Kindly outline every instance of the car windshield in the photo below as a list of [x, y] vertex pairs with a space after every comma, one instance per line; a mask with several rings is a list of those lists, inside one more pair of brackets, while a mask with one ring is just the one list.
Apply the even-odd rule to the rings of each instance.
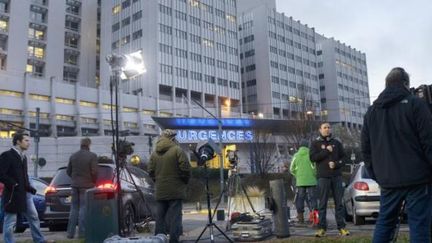
[[31, 185], [36, 189], [37, 193], [38, 194], [43, 195], [45, 194], [45, 190], [47, 186], [46, 184], [36, 179], [32, 178], [30, 180]]
[[367, 179], [371, 179], [371, 178], [366, 168], [364, 166], [362, 169], [362, 178]]
[[[57, 173], [51, 183], [51, 185], [57, 187], [66, 186], [70, 186], [71, 182], [71, 178], [67, 175], [66, 170], [66, 168], [62, 168], [57, 171]], [[98, 169], [98, 174], [97, 185], [101, 182], [112, 181], [113, 177], [113, 168], [106, 166], [99, 166]]]

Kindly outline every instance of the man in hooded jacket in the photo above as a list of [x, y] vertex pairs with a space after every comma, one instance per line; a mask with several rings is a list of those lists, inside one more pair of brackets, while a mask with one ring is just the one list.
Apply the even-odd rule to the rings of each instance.
[[149, 169], [149, 173], [155, 182], [157, 206], [155, 234], [164, 234], [169, 231], [170, 242], [179, 242], [179, 237], [182, 233], [182, 202], [186, 197], [186, 189], [190, 176], [190, 163], [185, 153], [177, 143], [175, 139], [176, 133], [174, 130], [167, 129], [163, 131], [161, 136], [157, 142], [155, 151], [150, 155]]
[[410, 242], [430, 242], [430, 232], [432, 200], [432, 117], [426, 103], [409, 92], [409, 76], [403, 68], [396, 67], [392, 69], [386, 78], [386, 87], [366, 113], [362, 130], [361, 143], [363, 155], [366, 167], [370, 175], [377, 181], [381, 188], [380, 210], [374, 233], [373, 242], [389, 242], [393, 238], [402, 202], [405, 201], [405, 205], [408, 216], [408, 222], [410, 230]]

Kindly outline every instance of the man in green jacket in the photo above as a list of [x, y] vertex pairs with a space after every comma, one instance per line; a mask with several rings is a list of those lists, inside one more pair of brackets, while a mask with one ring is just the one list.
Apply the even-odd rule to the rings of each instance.
[[156, 219], [155, 234], [165, 234], [169, 231], [170, 242], [179, 242], [179, 237], [182, 233], [182, 202], [186, 197], [186, 189], [190, 176], [190, 164], [188, 158], [175, 139], [177, 133], [173, 130], [167, 129], [163, 131], [161, 136], [157, 142], [155, 151], [150, 155], [149, 173], [155, 182], [157, 208]]
[[307, 140], [301, 140], [298, 152], [294, 155], [290, 166], [290, 170], [291, 174], [295, 177], [296, 181], [297, 193], [295, 203], [297, 211], [297, 216], [300, 223], [304, 223], [304, 203], [306, 199], [310, 212], [311, 212], [317, 208], [317, 204], [315, 195], [317, 182], [315, 165], [310, 161], [309, 156], [309, 144]]

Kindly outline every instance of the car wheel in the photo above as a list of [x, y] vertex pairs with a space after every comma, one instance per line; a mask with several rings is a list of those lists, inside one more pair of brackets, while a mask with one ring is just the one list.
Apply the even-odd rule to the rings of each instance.
[[357, 215], [355, 206], [353, 204], [352, 210], [353, 208], [353, 221], [354, 225], [364, 225], [365, 223], [365, 217], [359, 216]]
[[66, 231], [67, 229], [67, 224], [62, 224], [58, 225], [51, 225], [47, 228], [49, 228], [49, 231]]
[[123, 230], [126, 235], [130, 235], [133, 233], [135, 226], [135, 212], [133, 207], [131, 203], [127, 203], [124, 208], [124, 212], [123, 217], [124, 221], [123, 222]]
[[345, 218], [345, 219], [347, 222], [351, 222], [353, 219], [354, 218], [350, 215], [348, 213], [346, 204], [344, 204]]

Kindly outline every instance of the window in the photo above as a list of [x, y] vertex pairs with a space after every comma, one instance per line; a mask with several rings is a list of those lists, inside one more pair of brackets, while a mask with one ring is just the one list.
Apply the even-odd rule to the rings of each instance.
[[218, 78], [217, 81], [218, 85], [224, 86], [228, 86], [228, 80], [220, 78]]
[[65, 36], [65, 45], [69, 47], [78, 48], [79, 40], [79, 35], [73, 35], [66, 33]]
[[176, 67], [176, 76], [181, 77], [187, 78], [188, 76], [188, 70]]
[[189, 16], [190, 20], [191, 23], [198, 26], [201, 26], [201, 22], [200, 19], [192, 16]]
[[167, 65], [163, 64], [160, 64], [160, 72], [168, 74], [173, 74], [173, 70], [172, 66]]
[[64, 63], [74, 65], [78, 65], [79, 57], [79, 52], [77, 52], [73, 51], [65, 50], [64, 55]]
[[244, 42], [245, 44], [254, 40], [254, 35], [249, 35], [251, 36], [248, 36], [244, 38]]
[[66, 17], [65, 24], [65, 28], [75, 31], [79, 31], [80, 25], [80, 20], [78, 19], [71, 19]]
[[112, 32], [114, 32], [118, 30], [119, 30], [120, 26], [120, 22], [118, 22], [112, 25]]
[[56, 103], [69, 104], [71, 105], [75, 103], [73, 99], [69, 99], [65, 98], [56, 97], [55, 100]]
[[193, 34], [190, 34], [190, 39], [193, 43], [200, 44], [201, 44], [201, 37]]
[[190, 56], [191, 60], [197, 62], [201, 62], [201, 56], [200, 54], [192, 53], [191, 51]]
[[187, 14], [184, 13], [177, 10], [175, 12], [175, 17], [181, 20], [186, 21], [187, 21]]
[[160, 4], [159, 3], [159, 8], [160, 12], [167, 15], [172, 16], [172, 9], [170, 7]]
[[67, 0], [66, 3], [66, 12], [69, 13], [73, 14], [78, 15], [80, 14], [81, 2], [73, 0]]
[[203, 45], [208, 47], [212, 47], [214, 46], [214, 42], [211, 40], [202, 38], [202, 43]]
[[30, 73], [35, 76], [42, 77], [44, 74], [44, 68], [45, 64], [41, 62], [35, 62], [28, 60], [26, 67], [26, 72]]
[[229, 81], [229, 86], [230, 88], [239, 89], [240, 87], [239, 83], [234, 81]]
[[[37, 29], [34, 27], [29, 26], [28, 36], [29, 38], [39, 40], [45, 40], [45, 29]], [[0, 20], [0, 29], [2, 29], [2, 28], [1, 24], [2, 20]]]
[[33, 21], [37, 22], [46, 23], [47, 21], [47, 13], [45, 12], [38, 12], [33, 9], [31, 9], [30, 12], [30, 19]]
[[207, 84], [208, 83], [214, 84], [215, 82], [215, 78], [214, 76], [204, 75], [204, 80]]
[[193, 80], [201, 81], [202, 79], [202, 74], [197, 72], [191, 71], [190, 72], [192, 81]]
[[160, 43], [159, 46], [159, 48], [160, 52], [168, 54], [172, 54], [172, 48], [171, 46]]
[[3, 19], [0, 19], [0, 30], [6, 32], [8, 31], [8, 21]]
[[255, 64], [251, 64], [253, 65], [246, 66], [246, 72], [248, 72], [252, 71], [256, 69]]
[[130, 6], [131, 2], [130, 0], [126, 0], [122, 2], [122, 9], [124, 9]]
[[186, 58], [188, 57], [188, 53], [187, 51], [182, 49], [176, 48], [175, 51], [175, 55], [182, 58]]
[[175, 33], [176, 37], [186, 40], [187, 40], [187, 32], [181, 30], [175, 29]]
[[29, 43], [28, 50], [28, 56], [31, 57], [39, 59], [43, 59], [44, 58], [44, 54], [45, 52], [44, 47], [32, 45], [35, 43]]
[[204, 63], [208, 65], [214, 66], [215, 64], [215, 59], [213, 58], [208, 57], [204, 56]]
[[122, 27], [126, 26], [130, 24], [130, 17], [128, 17], [122, 20]]
[[85, 101], [81, 100], [80, 102], [80, 106], [90, 107], [95, 108], [97, 107], [97, 103], [88, 101]]
[[139, 31], [135, 31], [132, 35], [132, 39], [135, 40], [142, 37], [142, 30], [137, 30]]
[[272, 78], [272, 82], [276, 84], [279, 84], [279, 78], [274, 76], [270, 77]]
[[172, 35], [172, 27], [162, 24], [159, 24], [160, 33], [161, 32], [167, 34]]
[[135, 21], [142, 18], [142, 10], [141, 10], [137, 12], [132, 15], [132, 20]]
[[247, 87], [256, 86], [256, 79], [252, 79], [254, 80], [248, 80], [246, 83], [246, 85]]
[[114, 15], [118, 14], [121, 10], [121, 5], [117, 5], [113, 7], [112, 10], [112, 14]]

